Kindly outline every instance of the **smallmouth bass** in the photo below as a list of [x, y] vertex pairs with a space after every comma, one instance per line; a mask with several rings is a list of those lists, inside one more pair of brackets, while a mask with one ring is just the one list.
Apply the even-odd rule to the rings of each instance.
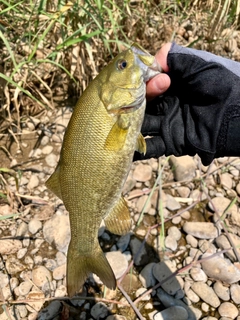
[[107, 229], [113, 233], [121, 235], [127, 233], [131, 227], [130, 212], [122, 195], [121, 191], [131, 166], [134, 152], [136, 150], [142, 153], [146, 153], [146, 143], [140, 132], [145, 110], [146, 82], [162, 71], [152, 55], [136, 44], [132, 44], [131, 48], [120, 53], [110, 62], [88, 86], [76, 104], [65, 134], [59, 161], [55, 171], [46, 182], [46, 186], [61, 199], [69, 212], [71, 233], [71, 239], [68, 250], [67, 259], [67, 288], [69, 296], [72, 296], [80, 290], [90, 272], [97, 274], [104, 284], [111, 289], [116, 288], [116, 280], [113, 272], [98, 242], [98, 229], [103, 218]]

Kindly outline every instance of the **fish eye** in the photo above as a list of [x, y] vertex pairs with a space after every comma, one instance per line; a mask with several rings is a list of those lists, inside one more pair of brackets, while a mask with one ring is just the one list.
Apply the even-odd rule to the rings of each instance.
[[126, 68], [127, 66], [127, 61], [122, 59], [118, 61], [117, 64], [117, 68], [120, 70], [122, 70]]

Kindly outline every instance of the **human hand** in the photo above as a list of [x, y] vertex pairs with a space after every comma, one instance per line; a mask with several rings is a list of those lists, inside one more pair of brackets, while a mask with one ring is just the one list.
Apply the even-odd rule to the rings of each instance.
[[[239, 126], [240, 120], [240, 100], [239, 96], [240, 86], [240, 63], [216, 56], [207, 52], [182, 47], [175, 44], [167, 44], [155, 55], [166, 74], [158, 75], [147, 84], [147, 96], [149, 100], [142, 129], [142, 134], [153, 136], [146, 140], [147, 146], [147, 154], [143, 157], [135, 156], [135, 159], [143, 158], [158, 157], [164, 154], [169, 155], [173, 154], [177, 156], [186, 155], [193, 155], [198, 153], [205, 165], [209, 164], [215, 157], [227, 155], [234, 156], [240, 156], [240, 141], [240, 130]], [[159, 97], [164, 92], [166, 93]]]

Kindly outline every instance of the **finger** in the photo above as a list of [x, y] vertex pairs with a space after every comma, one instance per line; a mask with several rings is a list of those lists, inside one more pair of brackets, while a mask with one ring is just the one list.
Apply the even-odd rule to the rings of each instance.
[[171, 82], [170, 79], [170, 77], [166, 74], [161, 73], [150, 80], [147, 84], [146, 91], [147, 99], [150, 100], [154, 98], [159, 95], [163, 94], [169, 87]]
[[161, 66], [164, 72], [168, 72], [169, 70], [169, 68], [167, 64], [167, 57], [170, 49], [172, 45], [172, 43], [167, 43], [163, 45], [161, 49], [157, 52], [155, 56], [157, 61]]
[[159, 135], [161, 125], [160, 121], [161, 122], [160, 116], [157, 116], [145, 114], [145, 115], [143, 123], [141, 130], [141, 131], [144, 136], [149, 135]]

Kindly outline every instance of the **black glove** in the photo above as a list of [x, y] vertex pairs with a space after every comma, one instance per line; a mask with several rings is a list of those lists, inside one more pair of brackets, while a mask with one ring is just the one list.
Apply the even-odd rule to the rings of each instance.
[[175, 44], [173, 44], [168, 56], [167, 60], [170, 71], [171, 85], [169, 90], [162, 96], [158, 97], [147, 104], [146, 113], [142, 128], [143, 135], [154, 136], [146, 140], [147, 144], [147, 152], [145, 156], [140, 155], [136, 153], [134, 160], [160, 156], [164, 155], [173, 155], [177, 156], [188, 155], [192, 156], [197, 153], [201, 157], [203, 164], [208, 165], [214, 158], [222, 156], [240, 156], [240, 63], [228, 59], [222, 58], [206, 52], [181, 47]]

